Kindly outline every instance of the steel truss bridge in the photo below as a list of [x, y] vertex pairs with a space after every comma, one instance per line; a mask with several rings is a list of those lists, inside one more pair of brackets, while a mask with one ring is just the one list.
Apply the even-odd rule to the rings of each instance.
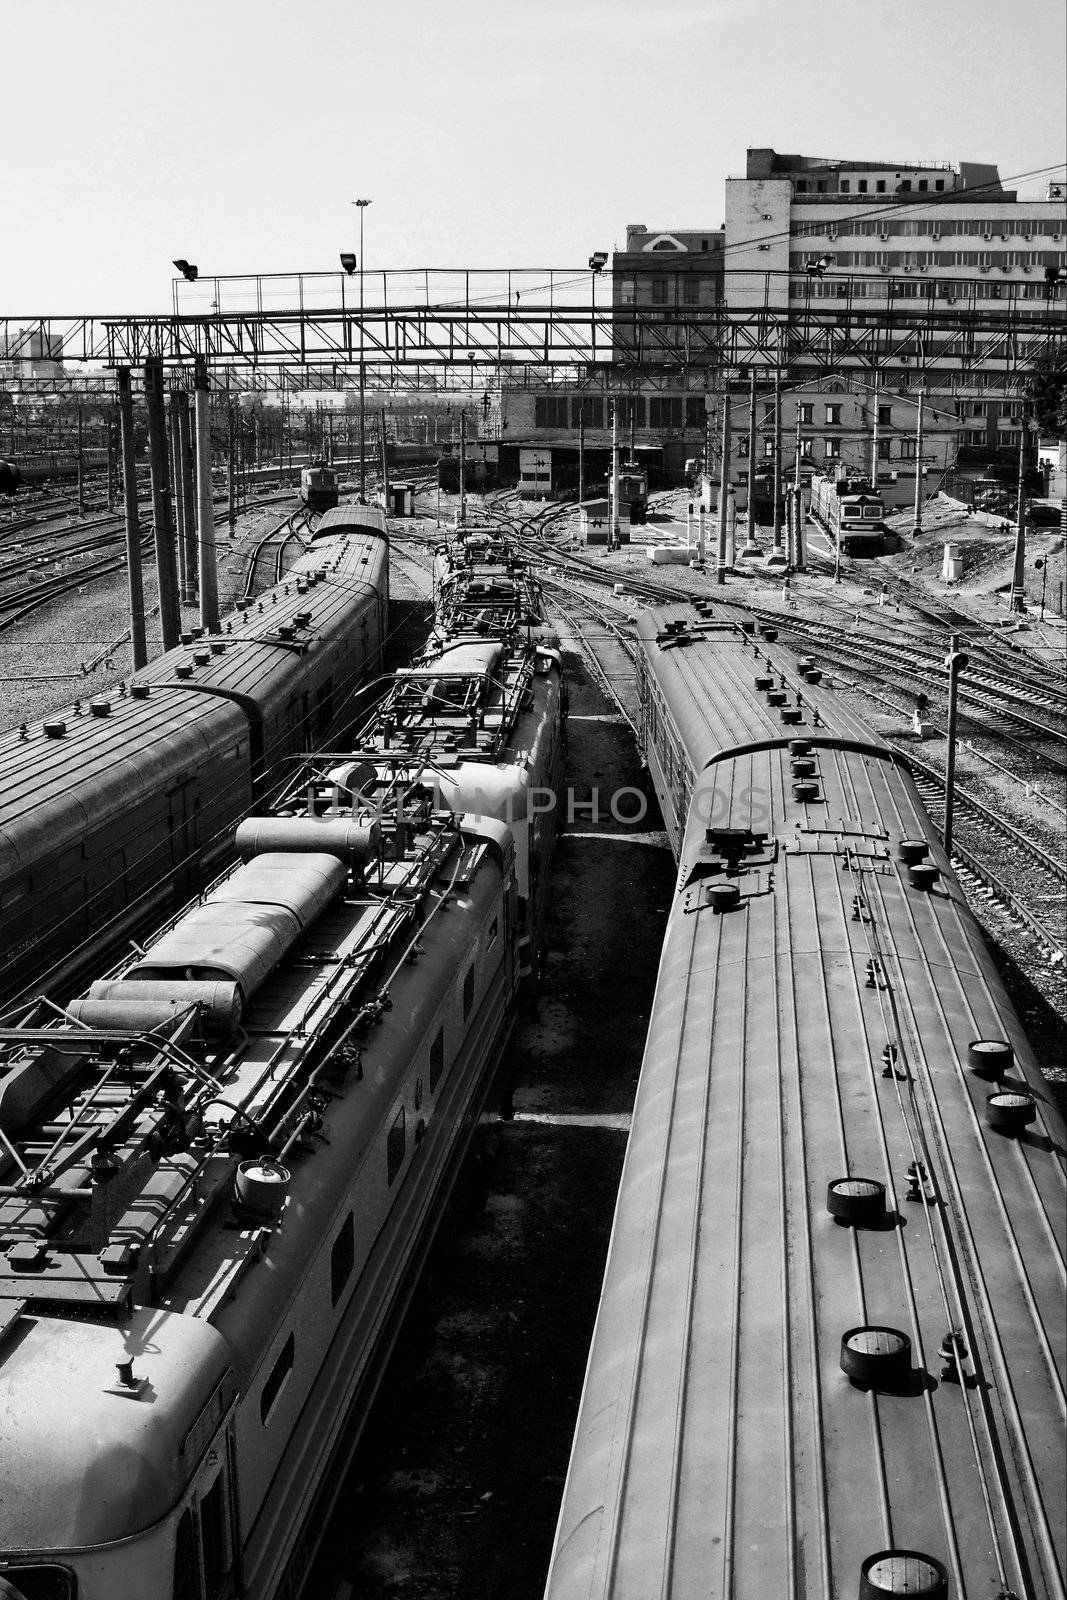
[[27, 394], [113, 392], [116, 367], [130, 368], [136, 385], [146, 362], [161, 360], [173, 385], [191, 382], [196, 359], [206, 360], [216, 390], [333, 389], [352, 386], [362, 368], [367, 387], [434, 392], [506, 384], [542, 391], [557, 388], [718, 388], [724, 378], [755, 367], [799, 377], [847, 369], [921, 368], [937, 386], [939, 367], [959, 387], [970, 369], [994, 370], [1008, 388], [1043, 350], [1067, 348], [1061, 285], [1036, 298], [1030, 283], [983, 280], [921, 283], [877, 275], [829, 275], [797, 286], [796, 274], [738, 274], [745, 306], [624, 306], [613, 302], [611, 281], [580, 270], [462, 271], [426, 270], [365, 273], [363, 280], [335, 272], [175, 281], [172, 312], [162, 315], [0, 317], [0, 382]]

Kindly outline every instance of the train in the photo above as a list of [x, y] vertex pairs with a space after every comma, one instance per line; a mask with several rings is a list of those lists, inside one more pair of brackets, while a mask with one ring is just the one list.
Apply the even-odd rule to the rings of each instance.
[[621, 1600], [625, 1596], [866, 1600], [907, 1594], [933, 1600], [1042, 1600], [1064, 1594], [1064, 1125], [903, 756], [862, 725], [809, 658], [794, 658], [717, 606], [656, 607], [638, 625], [646, 707], [643, 736], [657, 790], [674, 818], [678, 867], [599, 1305], [547, 1582], [546, 1600]]
[[339, 497], [339, 474], [333, 466], [320, 459], [303, 467], [300, 473], [300, 501], [311, 511], [324, 511], [337, 507]]
[[45, 977], [53, 988], [61, 979], [58, 962], [76, 983], [81, 963], [98, 959], [100, 942], [140, 937], [220, 869], [232, 846], [233, 826], [258, 802], [277, 762], [331, 739], [364, 712], [358, 695], [380, 675], [388, 605], [388, 527], [384, 514], [373, 508], [347, 506], [326, 512], [285, 580], [257, 598], [240, 602], [217, 636], [193, 636], [104, 694], [92, 696], [59, 713], [0, 734], [0, 946], [7, 956], [0, 977], [0, 1000], [11, 1001]]
[[237, 865], [63, 1008], [35, 998], [0, 1035], [0, 1595], [11, 1600], [224, 1599], [289, 1600], [298, 1595], [462, 1164], [507, 1075], [500, 1070], [529, 974], [557, 817], [566, 703], [558, 654], [511, 625], [491, 639], [459, 629], [396, 679], [350, 743], [295, 760], [273, 799], [236, 828]]
[[4, 1031], [0, 1230], [0, 1591], [7, 1600], [187, 1600], [187, 1596], [286, 1598], [298, 1592], [411, 1297], [459, 1165], [471, 1146], [513, 1024], [519, 981], [514, 843], [507, 825], [439, 808], [430, 783], [381, 770], [393, 803], [366, 799], [367, 768], [328, 762], [303, 772], [281, 809], [244, 819], [237, 836], [243, 860], [186, 912], [62, 1011], [40, 1002]]
[[501, 538], [474, 531], [435, 551], [437, 607], [429, 644], [411, 667], [399, 671], [357, 738], [358, 753], [411, 766], [432, 763], [441, 800], [457, 813], [488, 816], [508, 823], [515, 839], [521, 973], [528, 992], [536, 986], [542, 962], [550, 869], [560, 819], [556, 799], [561, 790], [567, 737], [568, 693], [558, 635], [545, 624], [541, 589], [521, 557]]
[[811, 478], [810, 515], [822, 526], [841, 553], [850, 556], [871, 557], [886, 553], [889, 543], [884, 523], [884, 507], [881, 494], [867, 481], [830, 474], [816, 474]]

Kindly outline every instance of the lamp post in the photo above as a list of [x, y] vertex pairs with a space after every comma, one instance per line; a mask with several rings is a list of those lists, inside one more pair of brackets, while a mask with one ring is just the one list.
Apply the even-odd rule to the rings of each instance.
[[595, 288], [596, 280], [605, 267], [608, 258], [607, 252], [595, 251], [590, 255], [588, 263], [591, 274], [591, 358], [595, 363], [596, 357], [596, 315]]
[[360, 348], [359, 371], [359, 451], [360, 455], [359, 474], [359, 498], [361, 503], [365, 503], [366, 480], [365, 475], [365, 377], [363, 316], [364, 308], [364, 210], [372, 202], [368, 199], [356, 199], [353, 203], [359, 210], [359, 255], [358, 260], [360, 327], [359, 340]]

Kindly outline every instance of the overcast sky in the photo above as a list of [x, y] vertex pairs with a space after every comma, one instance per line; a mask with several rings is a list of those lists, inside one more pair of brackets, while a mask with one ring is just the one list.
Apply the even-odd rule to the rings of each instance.
[[[354, 197], [366, 197], [365, 266], [579, 267], [593, 250], [623, 246], [628, 221], [658, 229], [719, 226], [725, 176], [742, 174], [748, 145], [826, 156], [995, 161], [1005, 179], [1065, 160], [1065, 8], [1054, 0], [528, 0], [0, 0], [4, 64], [0, 101], [0, 315], [165, 311], [171, 302], [172, 257], [188, 257], [205, 275], [330, 269], [358, 237]], [[1044, 180], [1024, 179], [1022, 194], [1044, 194]]]

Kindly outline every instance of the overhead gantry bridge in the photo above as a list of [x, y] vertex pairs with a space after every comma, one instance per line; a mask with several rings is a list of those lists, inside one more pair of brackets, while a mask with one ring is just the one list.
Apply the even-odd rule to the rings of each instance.
[[360, 281], [336, 272], [220, 277], [175, 284], [172, 310], [162, 315], [0, 316], [0, 374], [34, 392], [111, 390], [118, 368], [137, 374], [146, 362], [160, 363], [177, 382], [205, 363], [214, 387], [231, 389], [332, 388], [351, 385], [361, 369], [369, 386], [437, 390], [506, 382], [539, 389], [590, 384], [715, 387], [721, 374], [755, 367], [796, 373], [906, 365], [929, 370], [997, 369], [1008, 384], [1043, 351], [1067, 344], [1060, 283], [1035, 296], [1032, 283], [1003, 282], [991, 299], [987, 280], [911, 284], [885, 276], [834, 275], [790, 289], [782, 273], [741, 274], [743, 305], [655, 306], [620, 304], [613, 296], [611, 278], [576, 269], [472, 270], [424, 269], [366, 273]]

